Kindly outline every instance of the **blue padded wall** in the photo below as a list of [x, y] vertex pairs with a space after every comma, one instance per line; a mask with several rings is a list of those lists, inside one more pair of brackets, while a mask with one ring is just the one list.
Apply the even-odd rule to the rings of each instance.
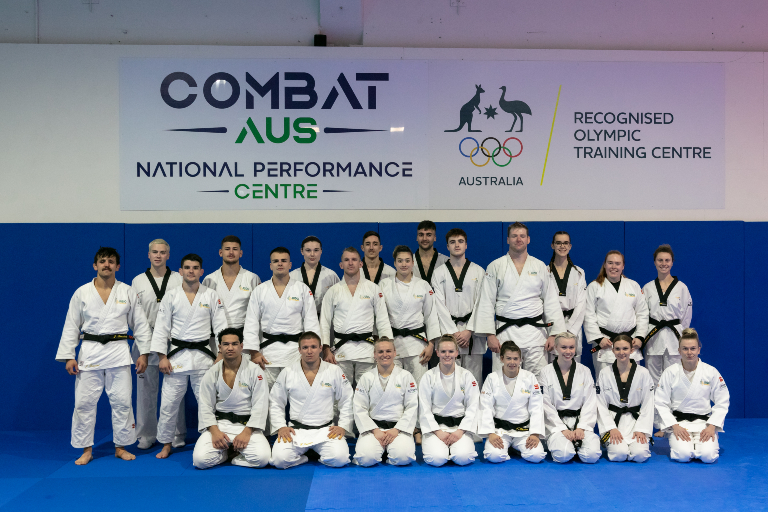
[[[768, 352], [755, 347], [746, 354], [746, 332], [755, 333], [754, 340], [761, 340], [765, 325], [768, 321], [768, 310], [765, 303], [766, 283], [762, 270], [768, 266], [768, 223], [745, 223], [744, 262], [744, 302], [745, 306], [744, 317], [744, 325], [745, 337], [744, 343], [745, 355], [744, 376], [745, 388], [744, 392], [745, 404], [745, 418], [768, 418], [768, 389], [764, 386], [759, 384], [765, 377], [765, 369], [768, 365]], [[746, 275], [747, 270], [753, 271], [751, 275]], [[729, 242], [729, 252], [735, 252], [731, 247]], [[736, 253], [732, 257], [736, 259]]]
[[[698, 330], [702, 343], [701, 359], [717, 368], [727, 383], [731, 396], [729, 416], [733, 418], [743, 418], [745, 413], [745, 353], [744, 349], [745, 315], [744, 302], [745, 298], [744, 261], [742, 249], [745, 245], [743, 222], [626, 222], [625, 227], [626, 275], [635, 280], [642, 286], [656, 278], [657, 274], [653, 261], [653, 252], [660, 245], [666, 243], [671, 245], [676, 255], [672, 273], [687, 285], [692, 296], [693, 306], [692, 326]], [[718, 257], [717, 253], [706, 248], [707, 243], [718, 235], [727, 237], [728, 259]]]
[[[8, 337], [6, 357], [17, 369], [0, 372], [0, 384], [4, 390], [0, 403], [3, 413], [0, 417], [0, 430], [69, 429], [74, 403], [74, 377], [67, 374], [62, 363], [54, 361], [69, 303], [76, 289], [94, 278], [93, 259], [100, 245], [113, 247], [124, 256], [124, 224], [1, 224], [0, 229], [0, 264], [5, 270], [4, 286], [15, 296], [0, 313], [0, 322]], [[97, 428], [109, 427], [109, 409], [105, 395], [98, 406], [100, 413]], [[123, 281], [125, 274], [123, 258], [116, 279]], [[32, 241], [36, 249], [32, 252], [29, 245]]]

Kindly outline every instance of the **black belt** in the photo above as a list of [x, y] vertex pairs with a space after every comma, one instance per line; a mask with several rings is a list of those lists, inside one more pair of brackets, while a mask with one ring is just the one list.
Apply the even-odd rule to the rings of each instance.
[[471, 312], [463, 316], [459, 317], [458, 317], [451, 315], [452, 320], [456, 323], [460, 322], [467, 323], [470, 318], [471, 318], [472, 314]]
[[610, 403], [608, 406], [609, 411], [617, 413], [615, 414], [614, 421], [618, 429], [620, 417], [624, 414], [631, 414], [635, 420], [639, 418], [641, 406], [626, 407], [619, 407]]
[[[610, 331], [600, 326], [599, 331], [607, 337], [612, 341], [619, 335], [626, 335], [630, 337], [635, 333], [636, 327], [629, 331], [618, 333]], [[591, 341], [597, 344], [591, 349], [591, 353], [594, 353], [600, 350], [600, 342], [603, 338], [599, 338], [599, 339]]]
[[125, 333], [116, 334], [98, 335], [87, 333], [83, 333], [81, 338], [85, 341], [94, 341], [98, 342], [103, 345], [113, 341], [123, 340], [134, 339], [133, 336], [130, 336]]
[[705, 421], [709, 419], [709, 415], [704, 415], [689, 413], [685, 413], [677, 410], [673, 410], [672, 412], [674, 416], [677, 421], [693, 421], [701, 419]]
[[525, 432], [529, 431], [530, 420], [526, 420], [525, 422], [521, 423], [512, 423], [508, 421], [494, 417], [494, 426], [508, 431], [518, 431]]
[[446, 417], [435, 414], [434, 413], [434, 417], [438, 425], [444, 425], [449, 428], [458, 427], [461, 423], [465, 416], [457, 417]]
[[217, 420], [227, 420], [232, 423], [236, 423], [246, 425], [250, 419], [250, 415], [241, 415], [235, 414], [231, 412], [227, 412], [215, 411], [215, 416]]
[[293, 427], [301, 429], [313, 429], [311, 430], [319, 429], [332, 425], [333, 421], [328, 421], [328, 422], [322, 425], [316, 426], [306, 425], [301, 423], [297, 421], [291, 420], [290, 424], [291, 423]]
[[167, 355], [168, 359], [183, 349], [199, 350], [215, 360], [217, 356], [209, 349], [209, 340], [197, 342], [192, 342], [171, 338], [171, 345], [175, 347]]
[[[573, 426], [577, 429], [578, 422], [579, 416], [580, 418], [581, 409], [574, 410], [570, 409], [566, 409], [562, 410], [557, 410], [558, 415], [561, 419], [565, 417], [573, 417], [577, 418], [576, 425]], [[574, 448], [579, 449], [582, 445], [582, 440], [572, 441]]]
[[396, 427], [397, 422], [393, 421], [379, 420], [371, 418], [374, 422], [380, 429], [384, 429], [388, 430]]
[[423, 324], [422, 326], [416, 328], [410, 329], [405, 328], [401, 329], [392, 327], [392, 332], [395, 337], [399, 336], [403, 337], [412, 336], [425, 342], [425, 343], [429, 343], [425, 335], [420, 334], [425, 332], [426, 328]]
[[664, 320], [660, 321], [653, 318], [649, 318], [650, 324], [654, 326], [653, 328], [643, 340], [643, 349], [647, 342], [656, 334], [660, 331], [665, 328], [669, 328], [674, 334], [679, 342], [680, 338], [680, 333], [673, 327], [680, 324], [680, 319]]
[[544, 315], [539, 315], [535, 317], [520, 318], [516, 319], [511, 319], [496, 315], [496, 320], [504, 323], [496, 329], [496, 334], [497, 336], [511, 326], [516, 326], [520, 327], [526, 325], [530, 325], [536, 327], [549, 327], [553, 325], [553, 322], [545, 323], [539, 323], [542, 319]]
[[260, 344], [260, 350], [262, 350], [266, 347], [274, 343], [278, 342], [283, 343], [294, 342], [298, 342], [301, 335], [300, 333], [296, 334], [272, 334], [263, 332], [264, 342]]
[[367, 332], [363, 333], [348, 333], [344, 334], [340, 333], [335, 333], [335, 337], [340, 341], [334, 343], [333, 351], [336, 351], [343, 346], [346, 342], [351, 341], [366, 341], [372, 343], [376, 340], [375, 339], [372, 332]]

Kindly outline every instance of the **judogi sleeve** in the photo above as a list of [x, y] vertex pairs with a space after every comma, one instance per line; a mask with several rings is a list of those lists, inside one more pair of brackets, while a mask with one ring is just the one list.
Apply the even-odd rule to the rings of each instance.
[[440, 331], [445, 334], [453, 334], [459, 331], [452, 319], [446, 302], [446, 298], [443, 285], [439, 280], [438, 273], [434, 272], [431, 285], [434, 292], [434, 301], [437, 307], [437, 313], [440, 326]]
[[[554, 335], [566, 331], [566, 326], [558, 296], [558, 290], [554, 284], [554, 280], [545, 277], [540, 280], [543, 282], [541, 297], [543, 304], [543, 312], [545, 321], [554, 323], [547, 329], [548, 335]], [[541, 275], [547, 275], [542, 272]]]
[[259, 292], [254, 289], [251, 294], [247, 308], [244, 326], [244, 349], [253, 352], [258, 352], [260, 348], [261, 329], [260, 322], [261, 309], [258, 298]]
[[368, 391], [365, 387], [369, 380], [368, 375], [363, 375], [357, 385], [353, 399], [353, 410], [354, 418], [359, 434], [362, 434], [374, 430], [377, 426], [370, 416], [370, 399]]
[[132, 331], [136, 343], [139, 349], [141, 355], [149, 354], [151, 350], [152, 331], [150, 327], [145, 313], [143, 309], [137, 292], [132, 287], [128, 294], [131, 307], [127, 317], [128, 325]]
[[729, 408], [730, 400], [730, 395], [727, 387], [722, 377], [716, 369], [712, 366], [713, 372], [712, 380], [716, 382], [715, 386], [711, 386], [710, 395], [710, 399], [713, 404], [710, 417], [707, 421], [707, 423], [715, 426], [717, 431], [721, 431]]
[[440, 323], [438, 315], [439, 302], [434, 300], [434, 292], [426, 281], [426, 292], [422, 307], [422, 312], [424, 319], [427, 337], [428, 340], [434, 340], [440, 338], [441, 334]]
[[163, 298], [159, 307], [155, 323], [151, 344], [151, 351], [160, 354], [167, 354], [168, 350], [168, 340], [170, 339], [172, 316], [172, 306], [173, 294], [166, 294]]
[[303, 286], [303, 301], [302, 305], [303, 311], [303, 332], [312, 331], [319, 335], [321, 328], [317, 315], [317, 309], [314, 298], [311, 291], [308, 286]]
[[644, 384], [644, 389], [640, 413], [640, 415], [636, 421], [635, 425], [634, 432], [641, 432], [650, 437], [653, 433], [653, 424], [655, 412], [654, 403], [654, 387], [652, 379], [647, 373]]
[[543, 404], [545, 424], [552, 432], [561, 432], [564, 430], [569, 430], [568, 428], [559, 416], [556, 408], [552, 402], [549, 391], [552, 385], [547, 381], [543, 371], [542, 371], [538, 378], [543, 396]]
[[586, 341], [591, 343], [596, 340], [602, 340], [605, 336], [600, 332], [597, 316], [597, 293], [599, 290], [600, 285], [593, 281], [587, 288], [586, 294], [584, 323], [583, 324]]
[[340, 369], [337, 366], [335, 372], [334, 393], [334, 397], [338, 404], [339, 415], [338, 420], [338, 426], [350, 433], [353, 431], [353, 391], [350, 383]]
[[71, 298], [66, 316], [62, 334], [56, 356], [56, 360], [60, 362], [66, 362], [71, 359], [76, 359], [76, 350], [80, 340], [80, 332], [85, 320], [83, 317], [79, 289]]
[[374, 302], [374, 309], [375, 321], [378, 334], [381, 338], [385, 336], [394, 339], [394, 337], [391, 326], [385, 300], [381, 288], [377, 285], [375, 285]]
[[[597, 399], [594, 381], [589, 370], [585, 369], [586, 380], [583, 392], [586, 396], [581, 408], [581, 412], [577, 427], [587, 431], [593, 431], [597, 420]], [[571, 371], [577, 371], [576, 366]]]
[[669, 428], [678, 423], [672, 412], [671, 401], [671, 396], [672, 386], [676, 377], [675, 372], [675, 366], [673, 365], [665, 370], [662, 374], [655, 392], [654, 401], [655, 410], [659, 417], [659, 423], [658, 427], [662, 430]]
[[636, 327], [633, 337], [643, 339], [647, 334], [649, 330], [648, 328], [649, 324], [649, 310], [647, 302], [643, 296], [642, 298], [642, 289], [636, 284], [637, 291], [636, 292], [639, 296], [635, 302]]
[[213, 301], [214, 305], [210, 310], [212, 330], [214, 335], [211, 339], [209, 343], [211, 345], [211, 349], [214, 354], [218, 354], [218, 334], [223, 330], [229, 327], [225, 307], [220, 299], [214, 290], [211, 290], [215, 300]]
[[336, 287], [331, 287], [323, 298], [321, 307], [320, 330], [318, 333], [321, 339], [322, 345], [330, 347], [333, 344], [330, 336], [333, 325], [333, 317], [335, 294]]
[[476, 433], [478, 421], [478, 414], [480, 390], [474, 377], [470, 371], [464, 372], [465, 392], [464, 402], [465, 412], [464, 416], [458, 428], [465, 431]]
[[286, 413], [285, 408], [288, 400], [287, 387], [287, 378], [290, 371], [290, 367], [286, 367], [279, 374], [269, 394], [269, 417], [272, 428], [271, 435], [281, 428], [286, 426]]
[[418, 388], [412, 375], [408, 372], [404, 371], [409, 376], [406, 380], [406, 390], [404, 398], [404, 408], [403, 413], [395, 428], [402, 432], [409, 433], [413, 431], [417, 423], [419, 403], [418, 394]]
[[486, 378], [482, 388], [479, 400], [478, 418], [477, 425], [477, 434], [484, 437], [495, 432], [495, 427], [494, 421], [495, 403], [494, 395], [495, 393], [494, 385], [495, 379], [490, 378]]
[[433, 432], [440, 429], [440, 428], [435, 419], [432, 410], [432, 389], [430, 373], [426, 372], [419, 382], [419, 410], [420, 426], [424, 434], [425, 433]]
[[578, 335], [578, 331], [580, 331], [584, 322], [586, 308], [587, 286], [584, 274], [580, 274], [577, 286], [576, 303], [573, 313], [567, 323], [567, 330], [572, 333]]
[[498, 282], [494, 273], [493, 262], [488, 268], [484, 275], [478, 300], [469, 322], [474, 328], [475, 333], [481, 335], [496, 335], [495, 312], [495, 308], [498, 289]]
[[258, 365], [251, 365], [257, 368], [251, 368], [250, 374], [251, 396], [251, 414], [246, 426], [254, 429], [265, 430], [266, 424], [270, 403], [269, 391], [267, 381], [262, 371]]
[[601, 436], [613, 429], [618, 427], [614, 420], [614, 414], [608, 410], [608, 404], [606, 398], [606, 393], [609, 388], [609, 383], [606, 382], [605, 371], [601, 371], [598, 376], [597, 387], [600, 391], [596, 393], [597, 414], [599, 435]]
[[529, 401], [530, 427], [530, 434], [537, 434], [544, 437], [546, 432], [545, 428], [544, 409], [543, 402], [544, 401], [543, 392], [538, 385], [534, 376], [534, 386]]
[[684, 292], [681, 297], [681, 301], [683, 306], [683, 314], [681, 320], [681, 325], [683, 329], [689, 328], [691, 324], [692, 316], [692, 299], [689, 291], [686, 285]]
[[216, 383], [221, 366], [221, 362], [212, 366], [205, 374], [201, 380], [200, 385], [198, 401], [198, 428], [201, 433], [211, 426], [218, 424], [215, 414], [215, 408], [217, 401], [217, 394]]

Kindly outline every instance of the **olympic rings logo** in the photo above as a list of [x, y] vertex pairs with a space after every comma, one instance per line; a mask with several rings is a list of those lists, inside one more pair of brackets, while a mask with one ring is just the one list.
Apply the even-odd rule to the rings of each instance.
[[[511, 163], [512, 159], [517, 157], [523, 152], [523, 145], [520, 139], [511, 136], [502, 143], [494, 137], [486, 137], [480, 144], [474, 137], [466, 137], [459, 142], [459, 150], [461, 155], [470, 159], [473, 165], [478, 167], [482, 167], [488, 164], [492, 160], [497, 167], [505, 167]], [[513, 155], [510, 149], [506, 147], [506, 143], [510, 140], [516, 140], [520, 145], [520, 149], [517, 153]], [[462, 149], [462, 143], [467, 140], [475, 141], [476, 147], [471, 150], [469, 154], [464, 153]], [[498, 147], [490, 152], [483, 144], [488, 140], [493, 140], [497, 142]], [[483, 156], [487, 157], [486, 162], [481, 164], [476, 163], [473, 158], [478, 152], [482, 152]], [[501, 164], [494, 159], [502, 152], [509, 157], [508, 162]]]

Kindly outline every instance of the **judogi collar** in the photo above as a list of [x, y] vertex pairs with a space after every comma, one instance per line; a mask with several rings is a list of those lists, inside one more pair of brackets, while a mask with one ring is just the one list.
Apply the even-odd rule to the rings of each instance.
[[571, 396], [571, 392], [576, 371], [576, 364], [572, 361], [567, 383], [564, 382], [563, 375], [557, 362], [557, 357], [553, 362], [554, 369], [562, 391], [564, 401], [570, 400]]
[[[457, 279], [457, 277], [453, 267], [451, 263], [449, 258], [445, 263], [446, 266], [455, 286], [455, 292], [459, 293], [462, 292], [463, 284], [465, 278], [468, 270], [471, 264], [470, 260], [466, 259], [460, 275]], [[435, 251], [435, 256], [430, 267], [430, 273], [432, 272], [436, 259], [437, 255], [437, 251]], [[424, 275], [421, 266], [420, 257], [419, 259], [420, 271], [422, 271], [422, 275]], [[427, 282], [431, 282], [430, 278]]]
[[166, 266], [166, 271], [164, 275], [162, 283], [159, 290], [155, 279], [151, 272], [151, 268], [147, 268], [145, 273], [154, 292], [156, 296], [157, 303], [160, 303], [165, 294], [167, 287], [168, 283], [172, 273], [169, 267]]
[[322, 267], [321, 263], [318, 262], [312, 282], [310, 283], [308, 279], [307, 273], [305, 267], [305, 263], [302, 263], [300, 268], [303, 282], [307, 285], [314, 296], [315, 292], [319, 279]]
[[631, 364], [629, 374], [626, 382], [622, 382], [620, 376], [618, 368], [617, 361], [612, 362], [612, 368], [613, 372], [619, 392], [621, 403], [628, 403], [628, 397], [637, 366], [636, 362], [634, 360], [630, 359]]
[[678, 282], [678, 278], [675, 276], [673, 276], [674, 279], [667, 289], [666, 293], [662, 293], [660, 282], [658, 276], [654, 281], [655, 285], [659, 298], [659, 305], [663, 307], [663, 306], [667, 306], [667, 301], [671, 292], [675, 286]]
[[556, 281], [557, 286], [559, 291], [559, 297], [566, 297], [566, 291], [570, 273], [573, 267], [573, 265], [568, 261], [564, 276], [561, 280], [555, 267], [552, 273]]
[[379, 256], [379, 265], [377, 273], [374, 279], [371, 279], [367, 266], [364, 261], [363, 270], [365, 278], [369, 280], [374, 282], [374, 284], [378, 284], [381, 278], [382, 272], [384, 268], [384, 264], [383, 259]]
[[[438, 251], [433, 247], [434, 254], [432, 258], [427, 272], [425, 272], [422, 264], [422, 260], [417, 250], [415, 258], [421, 275], [423, 279], [429, 283], [431, 283], [432, 276], [438, 257]], [[463, 270], [462, 275], [465, 274]]]

